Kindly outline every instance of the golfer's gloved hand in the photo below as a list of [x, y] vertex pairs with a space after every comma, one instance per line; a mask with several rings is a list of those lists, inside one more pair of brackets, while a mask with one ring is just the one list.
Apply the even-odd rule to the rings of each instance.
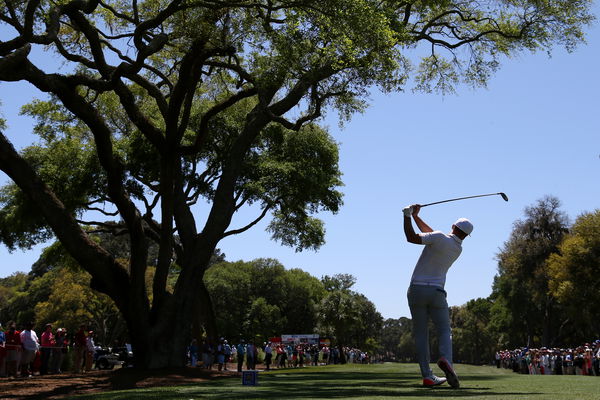
[[405, 217], [411, 217], [413, 210], [413, 206], [411, 205], [412, 206], [407, 206], [402, 209], [404, 210], [402, 210]]

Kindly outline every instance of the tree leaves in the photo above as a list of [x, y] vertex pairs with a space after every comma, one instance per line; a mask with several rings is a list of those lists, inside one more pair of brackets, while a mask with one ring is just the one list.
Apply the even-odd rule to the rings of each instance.
[[511, 236], [498, 255], [498, 274], [494, 281], [492, 296], [496, 303], [493, 307], [506, 308], [505, 312], [494, 313], [493, 322], [514, 341], [511, 345], [518, 346], [531, 340], [549, 347], [552, 341], [558, 339], [558, 328], [566, 317], [549, 292], [548, 257], [556, 251], [567, 230], [568, 218], [560, 209], [560, 200], [551, 196], [546, 196], [534, 205], [525, 209], [526, 219], [516, 222]]
[[[197, 299], [202, 276], [219, 241], [228, 235], [243, 233], [271, 213], [270, 230], [274, 238], [299, 250], [321, 246], [325, 232], [317, 212], [337, 212], [342, 203], [336, 145], [319, 124], [328, 111], [337, 110], [343, 121], [365, 108], [370, 89], [403, 90], [414, 65], [425, 59], [415, 78], [418, 90], [448, 92], [461, 82], [482, 86], [499, 63], [499, 57], [525, 50], [549, 49], [558, 42], [569, 49], [583, 40], [583, 28], [592, 21], [589, 1], [543, 1], [483, 2], [423, 1], [409, 2], [358, 0], [215, 2], [144, 0], [131, 3], [122, 0], [38, 2], [10, 1], [0, 9], [0, 20], [8, 33], [0, 43], [0, 81], [25, 81], [50, 96], [50, 102], [34, 102], [24, 110], [37, 118], [42, 143], [17, 155], [8, 141], [2, 140], [3, 169], [27, 194], [9, 186], [0, 197], [0, 237], [9, 247], [28, 246], [51, 235], [48, 223], [82, 267], [92, 273], [94, 286], [111, 295], [125, 316], [139, 348], [155, 347], [171, 326], [186, 321]], [[131, 256], [126, 269], [88, 236], [81, 225], [101, 227], [120, 217], [130, 240]], [[147, 365], [181, 364], [173, 355], [181, 351], [166, 346], [185, 346], [188, 329], [181, 328], [169, 344], [161, 343], [162, 352], [139, 352]], [[42, 46], [67, 64], [60, 72], [47, 73], [43, 61], [28, 58], [34, 46]], [[148, 249], [151, 240], [160, 246], [150, 307], [146, 287]], [[234, 214], [250, 203], [259, 205], [255, 219], [240, 227], [230, 227]], [[166, 277], [176, 263], [181, 271], [171, 302]], [[210, 203], [206, 215], [197, 216], [195, 206], [201, 197]], [[99, 221], [96, 214], [80, 215], [87, 208], [101, 214]]]
[[221, 335], [233, 339], [244, 338], [248, 339], [260, 336], [263, 340], [286, 332], [303, 333], [312, 333], [316, 323], [317, 314], [316, 307], [325, 292], [319, 280], [298, 269], [286, 270], [278, 261], [271, 259], [259, 259], [249, 262], [222, 262], [215, 265], [206, 272], [205, 283], [211, 295]]
[[376, 309], [373, 303], [362, 294], [349, 290], [357, 280], [353, 276], [346, 274], [337, 274], [332, 277], [328, 276], [323, 277], [322, 281], [327, 291], [319, 306], [319, 323], [318, 328], [321, 333], [336, 338], [336, 344], [362, 348], [368, 343], [375, 344], [371, 339], [378, 338], [383, 324], [383, 319], [381, 315]]
[[552, 254], [548, 259], [549, 293], [566, 308], [571, 322], [568, 334], [581, 341], [585, 341], [597, 334], [600, 327], [595, 317], [600, 304], [597, 299], [597, 294], [600, 287], [600, 275], [598, 269], [600, 262], [600, 210], [592, 212], [586, 212], [579, 216], [573, 226], [571, 232], [560, 245], [558, 251]]

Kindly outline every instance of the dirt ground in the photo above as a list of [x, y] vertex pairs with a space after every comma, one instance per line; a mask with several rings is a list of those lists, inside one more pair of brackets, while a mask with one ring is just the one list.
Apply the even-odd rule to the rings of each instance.
[[88, 394], [106, 391], [161, 386], [174, 386], [204, 382], [210, 379], [215, 379], [238, 376], [235, 366], [231, 365], [233, 370], [219, 372], [215, 369], [211, 370], [190, 367], [177, 369], [167, 370], [139, 371], [132, 368], [120, 368], [112, 370], [93, 370], [83, 374], [64, 373], [55, 375], [34, 376], [30, 378], [20, 378], [14, 379], [0, 378], [0, 400], [64, 399], [75, 395]]

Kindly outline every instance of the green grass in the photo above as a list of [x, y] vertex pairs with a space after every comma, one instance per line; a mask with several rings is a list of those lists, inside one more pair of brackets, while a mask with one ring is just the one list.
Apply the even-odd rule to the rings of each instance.
[[[461, 389], [452, 389], [447, 384], [434, 388], [422, 388], [417, 364], [396, 364], [388, 363], [379, 365], [351, 365], [301, 368], [260, 372], [258, 378], [258, 386], [242, 386], [241, 378], [219, 379], [197, 385], [116, 391], [94, 395], [80, 396], [76, 399], [163, 399], [283, 399], [287, 400], [308, 399], [433, 399], [437, 398], [502, 400], [527, 399], [575, 400], [600, 399], [600, 377], [576, 376], [532, 376], [515, 374], [510, 371], [488, 367], [457, 365], [456, 369], [461, 381]], [[433, 370], [443, 376], [437, 367], [432, 366]]]

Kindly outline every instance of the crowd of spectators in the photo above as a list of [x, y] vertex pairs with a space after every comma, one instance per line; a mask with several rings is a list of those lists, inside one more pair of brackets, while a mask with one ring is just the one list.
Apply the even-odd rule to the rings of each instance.
[[509, 350], [498, 351], [495, 356], [495, 363], [498, 368], [512, 369], [516, 373], [536, 375], [577, 375], [600, 376], [600, 340], [595, 341], [571, 348], [530, 348], [526, 347]]
[[[33, 323], [26, 324], [20, 331], [14, 322], [9, 322], [5, 331], [0, 324], [0, 377], [18, 378], [22, 377], [26, 378], [35, 375], [60, 374], [65, 367], [76, 374], [92, 370], [99, 347], [94, 343], [94, 332], [89, 330], [83, 324], [73, 335], [68, 335], [65, 328], [54, 329], [51, 324], [46, 324], [38, 337]], [[244, 367], [249, 370], [255, 370], [258, 364], [267, 371], [273, 368], [296, 368], [334, 364], [342, 362], [355, 363], [369, 363], [374, 361], [372, 356], [360, 349], [349, 347], [338, 348], [322, 344], [264, 342], [260, 345], [254, 342], [241, 340], [234, 346], [222, 337], [216, 344], [203, 339], [201, 344], [195, 339], [190, 343], [187, 354], [189, 365], [208, 369], [229, 370], [228, 364], [233, 364], [233, 369], [241, 372]]]
[[[13, 378], [62, 373], [64, 368], [76, 373], [82, 373], [92, 370], [100, 348], [96, 345], [94, 332], [81, 325], [75, 334], [68, 335], [65, 328], [55, 329], [50, 323], [44, 326], [39, 336], [34, 329], [34, 323], [28, 323], [20, 331], [14, 322], [9, 322], [5, 331], [0, 324], [0, 377]], [[229, 369], [228, 364], [234, 364], [233, 369], [241, 372], [244, 366], [249, 370], [255, 370], [258, 364], [267, 371], [273, 368], [297, 368], [342, 363], [369, 363], [375, 361], [371, 355], [357, 348], [347, 347], [340, 348], [322, 344], [267, 342], [260, 344], [250, 341], [240, 340], [238, 344], [232, 345], [222, 337], [216, 344], [204, 339], [200, 344], [195, 338], [189, 345], [187, 354], [189, 365], [209, 369], [215, 368], [220, 371]]]
[[228, 363], [236, 365], [237, 371], [241, 372], [245, 365], [247, 370], [254, 370], [258, 364], [262, 364], [265, 370], [269, 370], [273, 368], [296, 368], [340, 363], [341, 361], [352, 363], [369, 363], [373, 361], [368, 353], [356, 348], [342, 347], [343, 359], [338, 348], [326, 345], [263, 342], [261, 346], [253, 342], [239, 341], [238, 345], [230, 345], [226, 339], [221, 338], [216, 345], [205, 340], [199, 347], [195, 338], [191, 343], [188, 349], [188, 359], [191, 366], [211, 369], [216, 365], [218, 370], [228, 370]]
[[[365, 364], [380, 361], [360, 349], [349, 347], [338, 348], [322, 344], [267, 342], [258, 345], [254, 342], [241, 340], [235, 345], [229, 344], [226, 339], [222, 338], [215, 344], [204, 339], [200, 345], [194, 338], [188, 348], [188, 357], [189, 365], [208, 369], [229, 370], [228, 364], [234, 364], [233, 368], [241, 372], [245, 364], [246, 370], [255, 370], [260, 363], [266, 371], [275, 368], [295, 368], [333, 364], [344, 362]], [[33, 375], [60, 374], [67, 352], [73, 352], [71, 367], [74, 373], [86, 372], [93, 368], [94, 356], [97, 348], [94, 342], [94, 333], [82, 325], [74, 335], [68, 337], [66, 328], [59, 328], [54, 331], [52, 325], [46, 324], [39, 338], [35, 331], [33, 323], [26, 324], [20, 332], [14, 322], [10, 322], [5, 331], [0, 324], [0, 377], [29, 377]], [[495, 356], [496, 367], [510, 369], [520, 374], [563, 375], [577, 375], [600, 376], [600, 339], [574, 348], [531, 348], [527, 347], [498, 351]]]
[[86, 329], [85, 325], [80, 326], [79, 330], [70, 339], [65, 328], [59, 328], [54, 330], [52, 324], [46, 324], [39, 337], [34, 329], [34, 323], [27, 323], [22, 330], [18, 330], [15, 322], [9, 322], [5, 331], [0, 324], [0, 377], [16, 378], [21, 377], [26, 378], [36, 375], [58, 374], [62, 373], [66, 354], [70, 351], [74, 351], [74, 360], [72, 364], [74, 372], [84, 372], [92, 369], [96, 347], [94, 343], [94, 333]]

